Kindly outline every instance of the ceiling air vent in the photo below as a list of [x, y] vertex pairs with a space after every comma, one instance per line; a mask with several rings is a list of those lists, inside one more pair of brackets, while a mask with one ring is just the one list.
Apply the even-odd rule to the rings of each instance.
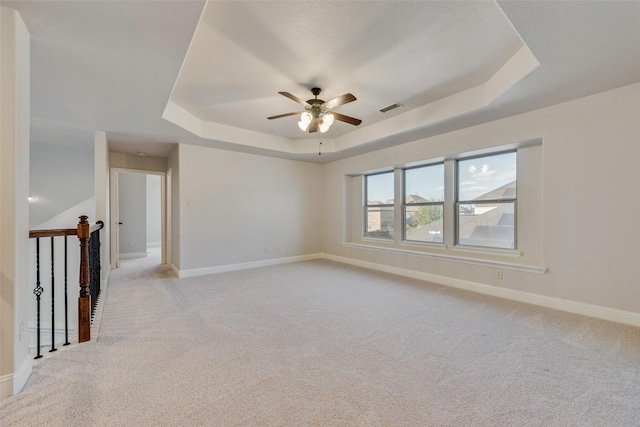
[[385, 113], [392, 110], [402, 106], [404, 105], [397, 102], [393, 104], [379, 110], [380, 112]]

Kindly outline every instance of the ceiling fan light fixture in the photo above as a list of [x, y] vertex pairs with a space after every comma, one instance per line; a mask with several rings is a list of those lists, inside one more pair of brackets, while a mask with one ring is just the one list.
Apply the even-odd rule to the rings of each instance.
[[321, 133], [324, 133], [328, 131], [331, 126], [334, 122], [334, 118], [333, 114], [329, 113], [326, 113], [322, 115], [321, 120], [319, 124], [319, 129]]
[[308, 128], [311, 121], [313, 117], [312, 116], [309, 112], [303, 112], [301, 115], [300, 121], [298, 123], [299, 128], [303, 131], [307, 131]]
[[277, 92], [295, 102], [304, 106], [305, 112], [293, 112], [267, 117], [268, 120], [300, 115], [300, 119], [297, 126], [304, 132], [314, 133], [318, 131], [322, 133], [327, 132], [336, 119], [337, 120], [356, 126], [360, 125], [362, 120], [337, 113], [332, 113], [331, 110], [345, 104], [357, 100], [350, 92], [325, 102], [321, 99], [317, 99], [322, 89], [318, 88], [312, 88], [311, 91], [315, 98], [305, 101], [287, 92]]

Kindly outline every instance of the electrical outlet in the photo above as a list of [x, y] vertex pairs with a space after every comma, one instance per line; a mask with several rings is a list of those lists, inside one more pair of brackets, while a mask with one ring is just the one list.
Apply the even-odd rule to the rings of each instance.
[[503, 279], [503, 270], [501, 269], [496, 269], [496, 276], [495, 274], [496, 279]]

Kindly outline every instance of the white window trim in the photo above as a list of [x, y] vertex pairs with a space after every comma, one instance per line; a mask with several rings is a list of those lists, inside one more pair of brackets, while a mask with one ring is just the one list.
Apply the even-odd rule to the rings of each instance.
[[[524, 272], [528, 273], [543, 274], [547, 272], [547, 267], [532, 266], [500, 260], [486, 259], [475, 257], [454, 254], [430, 252], [387, 246], [382, 246], [371, 244], [347, 242], [341, 242], [342, 247], [372, 250], [380, 252], [400, 254], [460, 263]], [[468, 252], [482, 253], [488, 255], [498, 255], [505, 256], [506, 254], [501, 251], [477, 251], [473, 250]], [[449, 248], [443, 244], [442, 250], [450, 249], [455, 250], [458, 248]], [[516, 254], [506, 256], [520, 256], [515, 250]], [[459, 250], [455, 252], [463, 252]]]
[[[444, 220], [444, 243], [423, 242], [402, 240], [396, 233], [393, 239], [380, 239], [363, 236], [361, 227], [351, 228], [359, 223], [349, 221], [344, 235], [341, 246], [368, 251], [370, 250], [392, 254], [415, 256], [420, 258], [454, 262], [540, 274], [544, 274], [548, 271], [542, 262], [541, 242], [528, 232], [526, 237], [535, 239], [528, 243], [519, 240], [516, 249], [495, 248], [463, 245], [455, 245], [455, 205], [445, 203], [443, 216]], [[518, 151], [518, 169], [520, 169], [520, 151], [527, 148], [525, 158], [530, 162], [540, 156], [538, 151], [529, 152], [529, 148], [543, 146], [542, 137], [528, 140], [497, 146], [418, 161], [390, 166], [380, 169], [360, 172], [356, 174], [346, 175], [353, 178], [381, 172], [393, 170], [399, 175], [396, 181], [396, 205], [402, 202], [402, 169], [443, 161], [445, 168], [445, 200], [455, 200], [455, 190], [450, 183], [455, 183], [456, 171], [456, 160], [472, 157], [487, 155], [514, 150]], [[363, 200], [359, 204], [355, 203], [350, 212], [362, 212]], [[541, 194], [534, 192], [533, 199], [537, 203], [541, 203]], [[396, 209], [396, 225], [402, 216], [402, 209]], [[540, 177], [533, 175], [533, 185], [542, 185], [536, 180]], [[541, 226], [540, 220], [536, 219], [533, 224]], [[527, 249], [532, 253], [524, 256]], [[364, 190], [359, 196], [364, 196]]]
[[[370, 239], [374, 241], [392, 243], [397, 240], [396, 226], [397, 222], [397, 211], [396, 207], [397, 203], [397, 169], [390, 170], [386, 170], [378, 172], [363, 174], [363, 203], [362, 210], [363, 226], [361, 231], [362, 235], [361, 239]], [[367, 216], [368, 208], [374, 208], [377, 207], [392, 207], [394, 214], [394, 236], [387, 238], [379, 238], [367, 236], [368, 220]], [[367, 177], [377, 175], [385, 174], [387, 173], [393, 173], [394, 177], [394, 204], [369, 205], [368, 194], [368, 184]]]
[[453, 243], [452, 248], [477, 249], [487, 252], [492, 252], [496, 250], [501, 251], [518, 251], [517, 208], [517, 197], [509, 199], [483, 200], [481, 203], [492, 203], [496, 204], [505, 203], [514, 203], [515, 222], [514, 233], [514, 249], [485, 246], [478, 246], [463, 244], [459, 243], [460, 238], [459, 234], [460, 230], [459, 223], [460, 219], [459, 208], [459, 204], [473, 204], [474, 200], [460, 200], [458, 192], [459, 181], [460, 181], [458, 172], [459, 162], [471, 159], [489, 157], [509, 153], [516, 153], [516, 163], [519, 156], [517, 147], [506, 150], [498, 150], [478, 155], [462, 156], [452, 160], [453, 173], [453, 177], [450, 183], [453, 184], [453, 206], [454, 210], [453, 225]]

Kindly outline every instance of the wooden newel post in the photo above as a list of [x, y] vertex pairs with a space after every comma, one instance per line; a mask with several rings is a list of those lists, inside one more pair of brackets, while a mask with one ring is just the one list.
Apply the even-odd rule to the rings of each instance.
[[87, 215], [80, 216], [80, 221], [77, 227], [77, 233], [80, 243], [80, 265], [79, 280], [80, 292], [78, 302], [78, 342], [82, 343], [90, 340], [91, 316], [91, 303], [89, 289], [89, 280], [90, 276], [89, 267], [89, 252], [90, 226]]

